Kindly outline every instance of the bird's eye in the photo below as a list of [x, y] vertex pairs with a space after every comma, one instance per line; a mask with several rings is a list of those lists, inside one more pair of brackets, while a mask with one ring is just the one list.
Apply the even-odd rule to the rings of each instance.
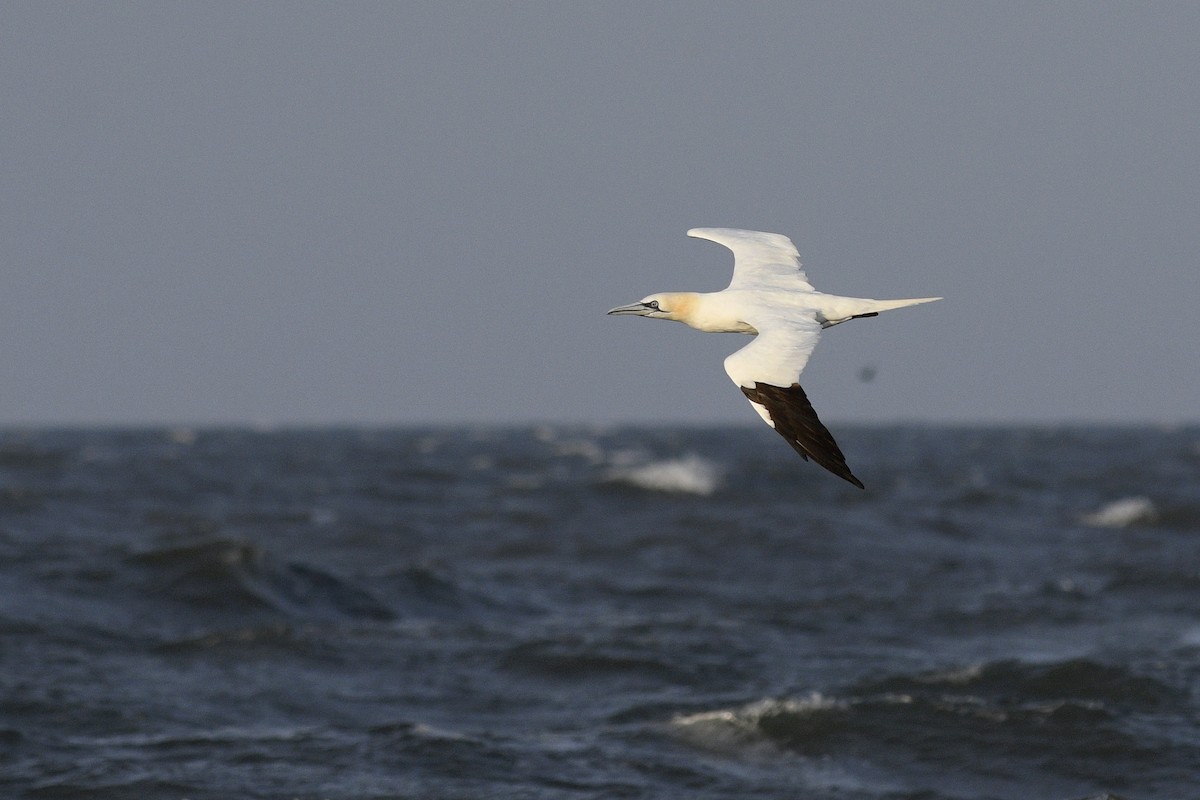
[[650, 301], [650, 302], [646, 304], [649, 308], [655, 310], [659, 310], [660, 306], [658, 300]]

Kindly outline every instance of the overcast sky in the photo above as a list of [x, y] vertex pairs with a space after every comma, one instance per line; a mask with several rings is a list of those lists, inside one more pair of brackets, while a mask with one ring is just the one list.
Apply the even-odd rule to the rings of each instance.
[[943, 295], [947, 300], [841, 326], [826, 332], [801, 380], [826, 422], [1200, 421], [1200, 3], [388, 3], [156, 2], [0, 4], [0, 424], [107, 423], [756, 422], [720, 363], [745, 337], [701, 334], [680, 325], [603, 314], [659, 290], [720, 290], [733, 262], [724, 248], [684, 236], [690, 226], [746, 227], [792, 236], [817, 289], [878, 298]]

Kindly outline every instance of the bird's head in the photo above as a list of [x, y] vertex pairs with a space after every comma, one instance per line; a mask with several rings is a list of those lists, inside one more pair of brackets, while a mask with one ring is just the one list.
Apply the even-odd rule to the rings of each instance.
[[680, 321], [686, 321], [695, 306], [696, 298], [695, 293], [658, 293], [646, 297], [635, 303], [615, 308], [607, 312], [610, 315], [632, 315]]

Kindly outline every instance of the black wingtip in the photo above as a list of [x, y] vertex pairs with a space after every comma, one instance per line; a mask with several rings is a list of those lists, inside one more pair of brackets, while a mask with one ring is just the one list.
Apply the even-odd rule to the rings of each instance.
[[754, 388], [740, 387], [749, 400], [762, 406], [766, 409], [776, 429], [795, 450], [806, 460], [811, 459], [827, 470], [861, 489], [866, 487], [850, 470], [841, 451], [832, 435], [821, 422], [803, 390], [797, 382], [786, 388], [756, 382]]

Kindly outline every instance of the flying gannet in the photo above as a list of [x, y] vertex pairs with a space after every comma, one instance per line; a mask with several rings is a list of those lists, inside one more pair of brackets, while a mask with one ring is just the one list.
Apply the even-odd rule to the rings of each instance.
[[851, 319], [877, 316], [880, 312], [943, 299], [936, 297], [880, 301], [872, 299], [836, 296], [819, 292], [809, 283], [791, 239], [780, 234], [725, 228], [694, 228], [687, 235], [719, 243], [734, 253], [734, 273], [728, 288], [713, 293], [669, 292], [649, 295], [638, 302], [609, 310], [609, 315], [633, 315], [678, 321], [704, 332], [733, 332], [755, 335], [756, 339], [724, 360], [725, 370], [761, 417], [801, 455], [862, 489], [864, 485], [853, 475], [833, 437], [819, 419], [798, 380], [823, 330]]

